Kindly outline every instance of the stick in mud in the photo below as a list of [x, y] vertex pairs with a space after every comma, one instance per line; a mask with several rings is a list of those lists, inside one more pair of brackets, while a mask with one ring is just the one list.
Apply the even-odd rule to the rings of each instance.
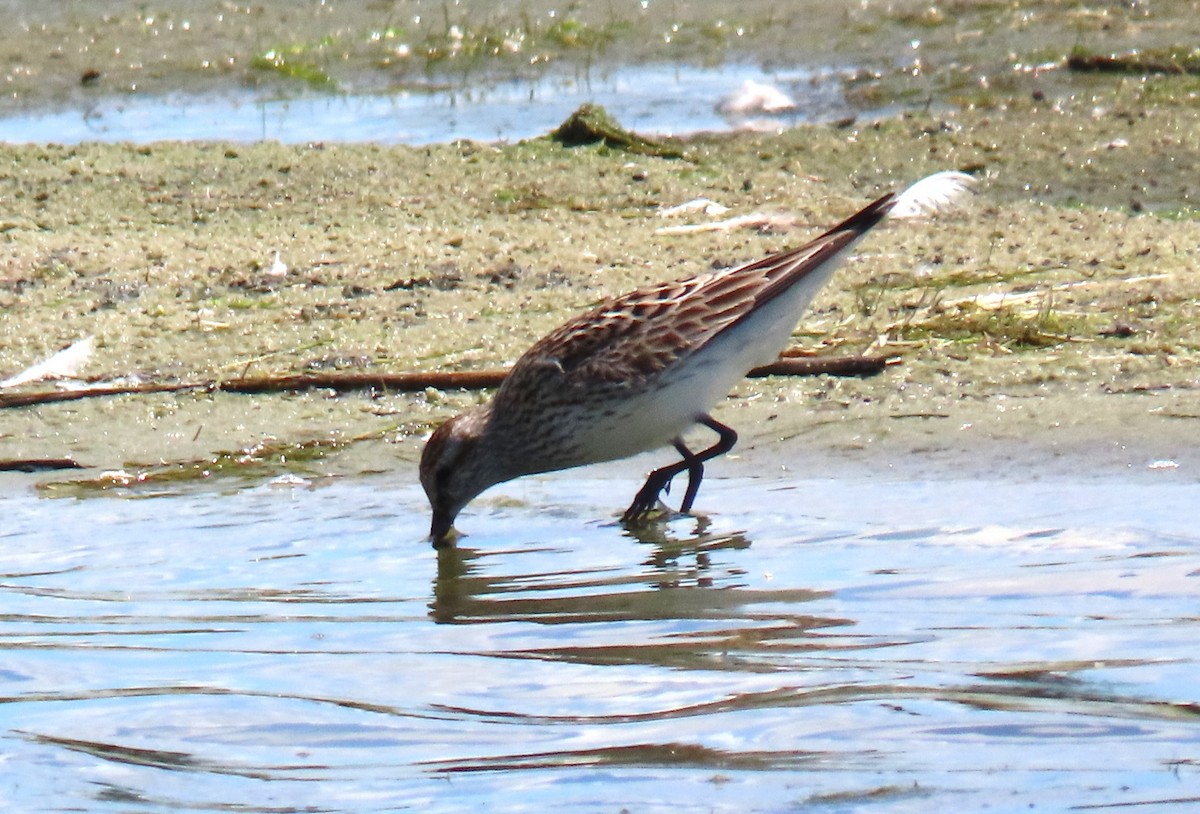
[[[415, 392], [427, 389], [485, 389], [499, 386], [507, 374], [507, 369], [485, 369], [474, 371], [440, 371], [393, 373], [322, 373], [243, 377], [216, 381], [134, 384], [22, 393], [0, 393], [0, 408], [11, 408], [99, 397], [193, 391], [197, 390], [248, 394], [299, 391], [322, 388], [343, 391], [370, 389], [397, 392]], [[893, 360], [881, 355], [834, 357], [785, 356], [772, 363], [752, 370], [747, 376], [754, 378], [781, 375], [808, 375], [869, 376], [880, 372]]]

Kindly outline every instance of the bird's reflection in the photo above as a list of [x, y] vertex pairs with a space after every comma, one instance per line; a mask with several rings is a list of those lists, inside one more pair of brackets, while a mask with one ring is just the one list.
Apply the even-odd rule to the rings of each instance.
[[[661, 588], [691, 586], [708, 588], [715, 585], [711, 572], [713, 552], [723, 549], [746, 549], [751, 543], [742, 531], [723, 534], [709, 532], [712, 521], [705, 515], [667, 515], [662, 518], [648, 522], [622, 523], [624, 535], [650, 547], [650, 552], [643, 564], [663, 576], [656, 586]], [[677, 518], [694, 524], [689, 533], [679, 535]], [[730, 567], [729, 574], [741, 574], [740, 569]]]
[[647, 556], [637, 565], [528, 573], [505, 572], [502, 565], [522, 554], [536, 553], [535, 549], [486, 550], [463, 547], [440, 549], [430, 614], [437, 622], [468, 623], [524, 620], [547, 624], [590, 621], [612, 621], [735, 616], [743, 605], [775, 600], [808, 601], [825, 593], [802, 589], [766, 592], [746, 589], [745, 572], [731, 559], [720, 555], [748, 548], [752, 544], [743, 532], [715, 532], [707, 518], [691, 517], [686, 524], [677, 518], [625, 527], [624, 535], [648, 547]]

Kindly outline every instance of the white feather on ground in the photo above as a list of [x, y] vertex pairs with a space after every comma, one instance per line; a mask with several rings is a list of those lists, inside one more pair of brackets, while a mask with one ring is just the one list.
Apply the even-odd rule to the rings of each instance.
[[277, 250], [274, 253], [273, 263], [266, 269], [265, 274], [272, 277], [283, 277], [287, 275], [289, 268], [281, 259], [281, 252]]
[[94, 349], [94, 337], [89, 336], [76, 342], [46, 359], [1, 382], [0, 389], [15, 387], [27, 383], [45, 380], [75, 377], [90, 358]]
[[788, 95], [774, 86], [747, 79], [740, 88], [721, 100], [717, 106], [718, 112], [727, 115], [744, 115], [758, 113], [777, 113], [795, 110], [797, 105]]

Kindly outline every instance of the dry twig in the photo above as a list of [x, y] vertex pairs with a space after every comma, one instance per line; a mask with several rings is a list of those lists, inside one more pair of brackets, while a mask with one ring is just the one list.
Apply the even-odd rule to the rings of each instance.
[[[367, 389], [395, 392], [413, 392], [428, 389], [485, 389], [499, 386], [507, 374], [507, 369], [486, 369], [474, 371], [383, 373], [314, 373], [241, 377], [215, 381], [102, 385], [72, 389], [0, 394], [0, 408], [10, 408], [108, 396], [198, 391], [252, 394], [280, 392], [296, 392], [311, 389], [328, 389], [340, 392]], [[864, 376], [879, 373], [890, 362], [887, 356], [810, 357], [785, 355], [773, 363], [750, 371], [749, 377], [763, 377], [777, 375], [818, 375]]]

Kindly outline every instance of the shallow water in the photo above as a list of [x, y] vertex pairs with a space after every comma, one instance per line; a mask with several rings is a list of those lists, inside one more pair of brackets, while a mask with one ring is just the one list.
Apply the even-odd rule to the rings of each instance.
[[464, 549], [440, 559], [420, 539], [426, 523], [419, 489], [380, 477], [319, 487], [267, 486], [136, 499], [49, 500], [18, 493], [0, 500], [0, 620], [3, 781], [0, 798], [8, 810], [488, 811], [788, 811], [797, 809], [911, 811], [1088, 807], [1200, 798], [1200, 692], [1195, 681], [1200, 540], [1194, 520], [1200, 484], [1175, 481], [911, 482], [861, 477], [834, 481], [710, 480], [701, 496], [709, 519], [678, 518], [636, 539], [607, 519], [631, 483], [561, 477], [513, 483], [462, 519]]
[[[267, 138], [293, 144], [315, 141], [423, 144], [472, 139], [481, 141], [518, 140], [548, 134], [586, 101], [605, 106], [623, 125], [644, 134], [681, 135], [744, 126], [750, 118], [781, 128], [798, 122], [829, 121], [853, 114], [843, 94], [840, 76], [800, 69], [768, 73], [757, 66], [732, 63], [715, 68], [671, 64], [609, 66], [570, 74], [551, 74], [535, 80], [484, 81], [478, 78], [459, 86], [431, 86], [427, 93], [314, 93], [281, 99], [259, 97], [250, 91], [237, 95], [105, 96], [83, 109], [40, 110], [0, 118], [0, 139], [12, 143], [147, 142], [164, 140], [204, 140], [254, 141]], [[717, 103], [749, 79], [787, 91], [797, 104], [796, 110], [771, 117], [724, 117], [716, 111]]]

